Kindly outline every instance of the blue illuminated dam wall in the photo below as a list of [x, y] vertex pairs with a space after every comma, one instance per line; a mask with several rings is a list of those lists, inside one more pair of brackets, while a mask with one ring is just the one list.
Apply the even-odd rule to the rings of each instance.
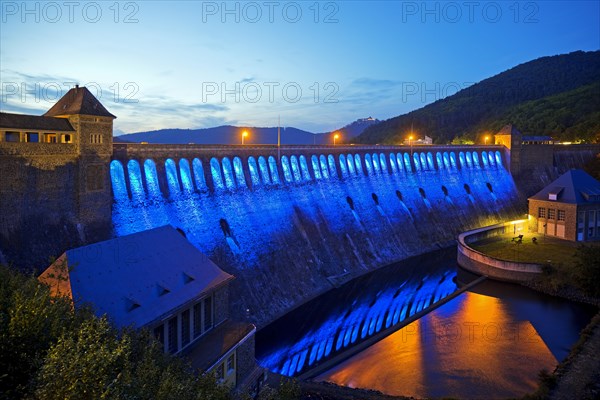
[[113, 224], [116, 235], [123, 235], [171, 223], [185, 232], [189, 240], [222, 268], [237, 277], [232, 291], [231, 310], [234, 317], [247, 318], [261, 326], [294, 307], [340, 283], [396, 261], [452, 244], [459, 232], [499, 222], [508, 218], [522, 217], [526, 204], [518, 195], [512, 177], [505, 168], [506, 158], [501, 147], [488, 146], [480, 148], [473, 146], [415, 147], [353, 146], [320, 147], [226, 146], [116, 145], [110, 168], [114, 195]]

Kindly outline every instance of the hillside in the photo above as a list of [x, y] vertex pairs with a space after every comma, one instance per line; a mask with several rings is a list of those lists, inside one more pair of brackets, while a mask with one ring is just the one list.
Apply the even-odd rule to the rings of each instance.
[[[239, 127], [226, 125], [212, 128], [194, 129], [166, 129], [121, 135], [114, 138], [115, 142], [143, 142], [163, 144], [185, 144], [189, 143], [200, 144], [240, 144], [242, 132], [247, 131], [248, 135], [245, 139], [245, 144], [277, 144], [277, 127], [260, 128], [252, 127]], [[304, 145], [333, 143], [333, 133], [340, 133], [342, 137], [340, 141], [355, 137], [361, 133], [368, 127], [381, 121], [370, 117], [357, 120], [333, 132], [319, 133], [314, 133], [291, 127], [281, 127], [281, 144], [295, 144]]]
[[406, 137], [413, 126], [414, 133], [419, 136], [426, 134], [434, 139], [435, 143], [447, 143], [458, 137], [479, 141], [484, 133], [494, 132], [505, 123], [511, 122], [525, 133], [550, 133], [555, 139], [568, 140], [579, 138], [598, 141], [598, 112], [600, 72], [600, 51], [590, 52], [579, 51], [563, 55], [544, 57], [522, 64], [464, 89], [453, 95], [406, 114], [382, 122], [367, 129], [353, 141], [357, 143], [399, 143]]
[[[201, 144], [241, 144], [241, 138], [242, 132], [247, 131], [248, 135], [244, 141], [247, 144], [277, 144], [277, 127], [260, 128], [250, 127], [239, 127], [226, 125], [212, 128], [194, 129], [167, 129], [129, 134], [119, 136], [119, 139], [131, 142], [143, 142], [166, 144], [186, 144], [190, 143]], [[318, 136], [313, 133], [290, 127], [286, 128], [281, 127], [281, 144], [314, 144]]]

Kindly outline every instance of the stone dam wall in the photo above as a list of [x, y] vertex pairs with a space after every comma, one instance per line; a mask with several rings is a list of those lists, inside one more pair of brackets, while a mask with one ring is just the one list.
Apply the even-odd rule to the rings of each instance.
[[278, 156], [276, 147], [244, 149], [232, 147], [213, 153], [191, 149], [175, 152], [168, 148], [153, 153], [143, 145], [136, 145], [113, 155], [111, 171], [115, 201], [113, 208], [113, 222], [116, 235], [123, 235], [170, 223], [183, 230], [191, 242], [225, 270], [237, 277], [232, 286], [231, 312], [234, 316], [250, 320], [260, 327], [305, 301], [349, 280], [394, 262], [454, 244], [459, 232], [522, 216], [526, 211], [526, 202], [519, 198], [512, 178], [505, 167], [505, 155], [501, 147], [452, 146], [404, 147], [304, 147], [285, 148]]

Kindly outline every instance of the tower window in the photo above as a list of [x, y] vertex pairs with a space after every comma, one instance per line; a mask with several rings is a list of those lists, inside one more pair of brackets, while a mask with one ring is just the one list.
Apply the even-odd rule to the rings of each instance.
[[57, 143], [57, 135], [54, 133], [47, 133], [43, 136], [45, 136], [45, 142], [48, 143]]
[[102, 139], [102, 135], [98, 134], [91, 134], [90, 137], [90, 143], [93, 144], [102, 144], [103, 140]]
[[70, 134], [66, 134], [62, 136], [62, 143], [72, 143], [72, 136]]

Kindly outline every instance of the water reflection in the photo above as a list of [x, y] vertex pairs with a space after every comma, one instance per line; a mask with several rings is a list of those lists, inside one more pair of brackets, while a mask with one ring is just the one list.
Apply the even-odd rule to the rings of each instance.
[[537, 374], [542, 369], [553, 370], [566, 351], [577, 339], [578, 333], [593, 314], [592, 308], [542, 295], [520, 287], [488, 281], [476, 287], [475, 292], [467, 292], [417, 321], [409, 325], [318, 377], [317, 379], [352, 387], [371, 388], [388, 394], [421, 397], [501, 398], [521, 396], [537, 388]]

